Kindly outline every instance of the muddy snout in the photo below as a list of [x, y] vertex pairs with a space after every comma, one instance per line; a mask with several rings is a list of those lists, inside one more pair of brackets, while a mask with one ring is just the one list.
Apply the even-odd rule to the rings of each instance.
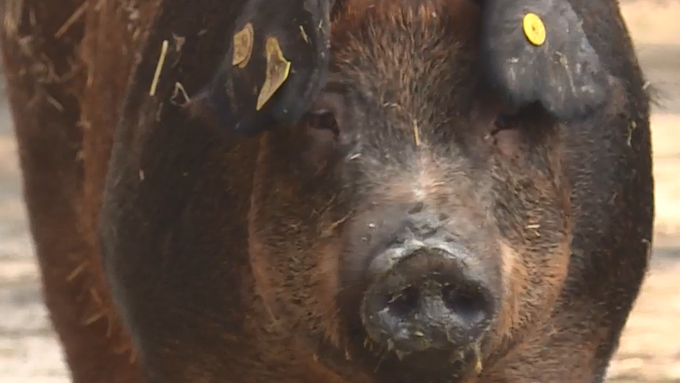
[[483, 278], [466, 266], [465, 260], [471, 256], [462, 248], [443, 241], [433, 240], [428, 241], [410, 240], [399, 246], [391, 248], [376, 256], [369, 268], [369, 272], [375, 276], [363, 297], [361, 314], [366, 331], [372, 339], [388, 349], [407, 354], [427, 350], [459, 350], [471, 347], [479, 341], [489, 327], [497, 306], [494, 299], [495, 294]]

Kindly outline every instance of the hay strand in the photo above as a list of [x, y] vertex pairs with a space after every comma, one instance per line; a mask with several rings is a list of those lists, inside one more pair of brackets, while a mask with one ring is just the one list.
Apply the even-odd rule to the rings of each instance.
[[164, 40], [162, 44], [161, 53], [157, 64], [152, 83], [150, 88], [149, 95], [153, 97], [155, 95], [158, 83], [164, 62], [167, 54], [168, 46], [168, 40]]

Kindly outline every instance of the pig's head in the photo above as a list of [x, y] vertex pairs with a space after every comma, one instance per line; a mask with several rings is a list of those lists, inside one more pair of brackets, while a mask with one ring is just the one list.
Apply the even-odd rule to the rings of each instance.
[[470, 375], [491, 356], [502, 351], [548, 315], [565, 279], [570, 251], [570, 218], [569, 189], [562, 170], [559, 126], [538, 106], [530, 106], [509, 114], [502, 101], [487, 84], [478, 60], [478, 10], [472, 1], [432, 1], [416, 7], [400, 2], [351, 0], [333, 23], [329, 82], [302, 123], [268, 132], [262, 138], [250, 218], [251, 261], [259, 294], [277, 321], [309, 344], [321, 361], [340, 369], [359, 368], [363, 374], [396, 381], [450, 381], [454, 376]]

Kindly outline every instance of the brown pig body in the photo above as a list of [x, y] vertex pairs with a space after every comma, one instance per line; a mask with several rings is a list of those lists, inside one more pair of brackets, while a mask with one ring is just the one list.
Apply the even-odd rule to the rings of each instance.
[[[41, 268], [46, 301], [75, 383], [175, 383], [190, 382], [265, 383], [437, 383], [602, 382], [648, 265], [654, 215], [648, 97], [627, 30], [613, 1], [571, 1], [598, 56], [593, 71], [602, 67], [604, 82], [593, 85], [591, 113], [573, 117], [563, 92], [522, 104], [487, 74], [493, 45], [479, 43], [485, 5], [466, 0], [392, 1], [368, 0], [304, 2], [307, 14], [320, 15], [317, 36], [300, 29], [317, 56], [299, 54], [290, 34], [279, 40], [284, 56], [292, 57], [291, 82], [264, 107], [269, 117], [260, 120], [242, 109], [256, 93], [244, 85], [257, 77], [247, 63], [222, 78], [232, 33], [253, 15], [255, 37], [267, 15], [257, 1], [227, 4], [214, 0], [166, 0], [146, 2], [42, 2], [25, 0], [23, 8], [6, 1], [4, 12], [16, 21], [3, 30], [4, 65], [19, 145], [27, 204]], [[246, 137], [224, 125], [237, 118], [243, 131], [257, 124], [271, 124]], [[250, 59], [256, 68], [267, 56], [254, 51]], [[269, 16], [274, 33], [286, 17]], [[531, 90], [549, 89], [539, 77]], [[269, 12], [285, 6], [271, 0]]]

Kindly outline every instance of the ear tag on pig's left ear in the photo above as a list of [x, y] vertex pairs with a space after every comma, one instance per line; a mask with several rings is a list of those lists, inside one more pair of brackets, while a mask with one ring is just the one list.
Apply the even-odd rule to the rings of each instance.
[[568, 0], [486, 0], [481, 4], [482, 14], [481, 61], [490, 82], [501, 94], [513, 109], [521, 108], [535, 102], [539, 103], [550, 113], [560, 120], [570, 120], [583, 118], [603, 104], [611, 91], [610, 76], [584, 31], [581, 17], [572, 9]]

